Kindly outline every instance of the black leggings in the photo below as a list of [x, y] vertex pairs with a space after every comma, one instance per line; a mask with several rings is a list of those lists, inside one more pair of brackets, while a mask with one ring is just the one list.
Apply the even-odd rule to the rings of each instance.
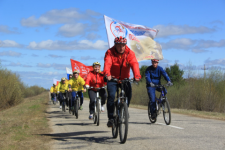
[[[93, 114], [94, 112], [94, 105], [95, 99], [97, 96], [97, 92], [90, 89], [89, 88], [88, 92], [90, 100], [89, 108], [90, 114]], [[107, 99], [107, 94], [105, 90], [106, 89], [102, 89], [99, 91], [99, 95], [101, 98], [101, 104], [104, 105], [105, 103], [106, 97]]]

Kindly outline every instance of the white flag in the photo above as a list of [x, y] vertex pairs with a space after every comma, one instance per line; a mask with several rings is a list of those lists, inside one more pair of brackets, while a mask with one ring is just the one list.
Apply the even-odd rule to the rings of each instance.
[[162, 60], [163, 58], [162, 50], [161, 45], [156, 42], [153, 40], [156, 36], [158, 32], [158, 30], [156, 29], [152, 29], [148, 27], [142, 25], [138, 25], [127, 23], [110, 18], [104, 15], [105, 24], [107, 32], [109, 46], [110, 48], [114, 45], [114, 41], [115, 37], [120, 37], [118, 36], [126, 37], [127, 39], [127, 46], [133, 51], [134, 51], [138, 61], [152, 59], [158, 59]]

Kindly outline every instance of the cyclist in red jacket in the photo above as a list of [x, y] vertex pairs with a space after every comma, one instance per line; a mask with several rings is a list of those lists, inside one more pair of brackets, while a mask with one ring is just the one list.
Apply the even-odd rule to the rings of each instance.
[[[95, 99], [97, 95], [96, 90], [94, 88], [96, 88], [104, 87], [107, 84], [104, 81], [104, 75], [105, 74], [101, 73], [100, 68], [101, 66], [99, 62], [94, 62], [93, 64], [93, 68], [94, 70], [89, 72], [86, 79], [86, 83], [85, 84], [87, 88], [91, 87], [95, 87], [88, 90], [88, 92], [90, 100], [89, 109], [90, 113], [89, 118], [90, 120], [93, 119], [94, 107], [94, 105]], [[101, 89], [99, 92], [99, 94], [101, 98], [101, 111], [104, 112], [104, 107], [105, 101], [107, 97], [107, 93], [106, 93], [105, 89]]]
[[[104, 72], [107, 79], [108, 80], [107, 84], [108, 98], [107, 102], [108, 118], [109, 119], [107, 125], [108, 127], [112, 127], [113, 123], [113, 119], [114, 103], [115, 95], [117, 88], [117, 84], [118, 83], [111, 81], [112, 77], [115, 78], [122, 80], [130, 77], [130, 68], [132, 68], [134, 77], [136, 81], [140, 81], [141, 77], [139, 69], [139, 63], [138, 63], [134, 52], [126, 45], [127, 43], [127, 39], [121, 36], [120, 37], [116, 37], [114, 41], [115, 45], [106, 52], [104, 60]], [[127, 83], [125, 87], [125, 91], [126, 95], [128, 98], [128, 106], [129, 106], [132, 94], [131, 84]]]

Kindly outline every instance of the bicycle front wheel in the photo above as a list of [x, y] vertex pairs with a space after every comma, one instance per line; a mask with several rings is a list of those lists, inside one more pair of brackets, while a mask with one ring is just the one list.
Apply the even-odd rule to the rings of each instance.
[[78, 119], [78, 115], [79, 103], [79, 97], [76, 101], [75, 113], [76, 119]]
[[150, 102], [148, 104], [148, 116], [151, 123], [155, 123], [157, 119], [155, 118], [156, 119], [152, 119], [151, 113]]
[[118, 110], [116, 104], [114, 104], [114, 116], [113, 114], [114, 119], [114, 123], [112, 128], [112, 132], [113, 138], [117, 138], [118, 136], [118, 123], [117, 110]]
[[98, 100], [97, 105], [97, 114], [96, 112], [97, 118], [97, 126], [99, 126], [100, 122], [100, 118], [101, 104], [98, 102], [102, 100]]
[[65, 112], [65, 101], [63, 101], [62, 104], [62, 111]]
[[166, 100], [162, 103], [163, 113], [164, 120], [167, 126], [168, 125], [171, 123], [171, 114], [169, 102]]
[[127, 138], [128, 130], [128, 108], [126, 103], [125, 102], [121, 104], [120, 107], [120, 115], [119, 124], [120, 122], [119, 126], [120, 140], [122, 144], [126, 142]]

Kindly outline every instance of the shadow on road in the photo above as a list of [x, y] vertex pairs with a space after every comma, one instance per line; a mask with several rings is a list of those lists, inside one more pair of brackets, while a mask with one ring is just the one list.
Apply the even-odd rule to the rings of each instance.
[[109, 137], [98, 137], [100, 138], [92, 137], [77, 137], [75, 136], [86, 135], [90, 134], [105, 133], [110, 131], [80, 131], [78, 132], [63, 133], [47, 134], [39, 134], [43, 136], [49, 136], [53, 138], [51, 139], [63, 141], [67, 141], [69, 139], [75, 139], [87, 141], [99, 143], [102, 143], [109, 139], [113, 139]]
[[93, 123], [64, 123], [62, 124], [54, 124], [57, 126], [61, 126], [74, 125], [86, 126], [87, 125], [93, 125]]
[[129, 122], [129, 124], [144, 124], [151, 125], [151, 123], [150, 122], [146, 123], [148, 122]]

